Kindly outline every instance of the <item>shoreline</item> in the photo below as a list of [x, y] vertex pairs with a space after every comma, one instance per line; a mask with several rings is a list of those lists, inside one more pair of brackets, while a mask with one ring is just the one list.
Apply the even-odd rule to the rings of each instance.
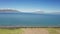
[[60, 28], [59, 26], [49, 26], [47, 27], [43, 26], [45, 27], [41, 26], [0, 26], [0, 28]]

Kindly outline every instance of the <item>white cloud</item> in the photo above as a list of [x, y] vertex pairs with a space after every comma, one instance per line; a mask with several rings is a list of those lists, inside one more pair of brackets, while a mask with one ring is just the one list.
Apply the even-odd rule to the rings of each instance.
[[33, 12], [42, 11], [40, 9], [16, 9], [22, 12]]

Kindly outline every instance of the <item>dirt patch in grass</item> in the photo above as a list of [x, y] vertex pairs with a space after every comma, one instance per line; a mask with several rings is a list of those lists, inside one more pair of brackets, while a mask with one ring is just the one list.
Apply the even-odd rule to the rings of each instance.
[[23, 28], [24, 32], [21, 34], [49, 34], [48, 30], [47, 30], [44, 28]]

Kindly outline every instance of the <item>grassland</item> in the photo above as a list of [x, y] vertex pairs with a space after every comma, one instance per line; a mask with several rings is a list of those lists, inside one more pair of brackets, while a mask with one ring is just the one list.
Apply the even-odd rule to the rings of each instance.
[[20, 34], [24, 31], [20, 28], [18, 29], [0, 29], [0, 34]]
[[60, 34], [58, 31], [55, 30], [60, 30], [60, 28], [47, 28], [47, 29], [49, 33], [50, 34]]
[[[17, 28], [19, 29], [14, 28], [10, 29], [8, 28], [9, 29], [4, 28], [0, 28], [0, 34], [23, 34], [21, 33], [26, 34], [24, 33], [29, 34], [33, 34], [31, 33], [39, 34], [48, 34], [46, 33], [51, 34], [60, 34], [59, 31], [60, 33], [60, 28]], [[45, 33], [43, 33], [43, 32], [44, 32]]]

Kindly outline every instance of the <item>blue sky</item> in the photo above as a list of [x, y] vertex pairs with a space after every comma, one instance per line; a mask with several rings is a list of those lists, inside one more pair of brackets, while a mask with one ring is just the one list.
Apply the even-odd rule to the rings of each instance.
[[45, 13], [56, 12], [60, 12], [60, 0], [0, 0], [0, 8], [12, 8], [17, 9], [24, 12], [29, 12], [40, 11], [38, 10], [42, 11], [47, 12]]

